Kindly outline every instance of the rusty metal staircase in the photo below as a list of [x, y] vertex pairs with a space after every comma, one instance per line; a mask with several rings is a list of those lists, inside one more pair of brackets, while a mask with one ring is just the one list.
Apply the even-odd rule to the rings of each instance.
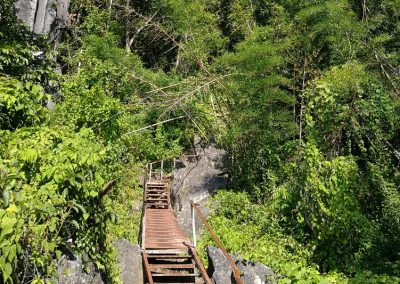
[[[178, 222], [177, 218], [171, 204], [171, 194], [168, 181], [164, 174], [163, 161], [160, 161], [160, 170], [156, 172], [153, 168], [153, 162], [148, 165], [149, 174], [144, 186], [144, 205], [142, 225], [142, 233], [141, 237], [143, 262], [146, 278], [145, 283], [151, 284], [162, 283], [175, 283], [212, 284], [210, 279], [196, 252], [196, 237], [195, 214], [210, 234], [214, 241], [221, 250], [231, 267], [236, 284], [243, 284], [240, 271], [230, 254], [226, 251], [222, 243], [209, 224], [199, 208], [192, 200], [191, 203], [192, 227], [193, 243], [189, 238]], [[176, 160], [174, 158], [173, 163], [173, 176], [175, 176], [175, 164]]]
[[171, 201], [170, 200], [170, 194], [169, 190], [168, 185], [167, 183], [153, 182], [147, 182], [145, 186], [144, 198], [144, 202], [147, 208], [160, 209], [166, 209], [170, 208]]
[[142, 226], [142, 253], [146, 279], [146, 283], [152, 284], [159, 283], [212, 283], [199, 259], [195, 248], [186, 234], [179, 224], [171, 205], [171, 197], [168, 182], [164, 179], [160, 179], [152, 180], [151, 175], [150, 178], [145, 184], [144, 197], [144, 212]]

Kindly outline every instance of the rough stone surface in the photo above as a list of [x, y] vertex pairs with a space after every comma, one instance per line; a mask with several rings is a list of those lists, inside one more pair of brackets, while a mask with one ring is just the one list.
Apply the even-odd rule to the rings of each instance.
[[[201, 147], [198, 139], [195, 139], [195, 155], [189, 155], [183, 156], [176, 161], [175, 179], [172, 185], [173, 198], [175, 210], [178, 212], [178, 219], [180, 223], [187, 232], [191, 234], [191, 226], [190, 203], [191, 200], [201, 205], [213, 194], [219, 189], [227, 187], [228, 177], [224, 172], [224, 166], [227, 155], [225, 150], [219, 149], [217, 145], [212, 143], [204, 148]], [[206, 216], [208, 213], [206, 208], [201, 209]], [[197, 220], [195, 227], [202, 228]]]
[[75, 257], [74, 259], [70, 259], [65, 256], [62, 256], [58, 263], [58, 284], [101, 284], [106, 283], [101, 273], [95, 269], [94, 263], [85, 264], [89, 272], [87, 273], [83, 272], [83, 268], [82, 259]]
[[55, 38], [54, 34], [57, 34], [59, 29], [63, 28], [70, 25], [69, 13], [68, 12], [70, 0], [17, 0], [15, 4], [18, 18], [24, 22], [29, 30], [37, 34], [50, 34], [50, 38]]
[[22, 20], [27, 26], [30, 31], [33, 31], [34, 21], [35, 23], [35, 17], [38, 1], [39, 0], [33, 0], [29, 1], [23, 0], [19, 0], [15, 2], [15, 6], [17, 10], [17, 14], [18, 18]]
[[117, 252], [117, 259], [118, 263], [121, 273], [121, 279], [124, 284], [131, 284], [144, 283], [143, 276], [142, 261], [141, 250], [139, 246], [131, 244], [128, 240], [117, 240], [115, 245]]
[[[208, 274], [212, 276], [213, 282], [216, 284], [224, 284], [235, 283], [233, 271], [230, 266], [227, 260], [220, 249], [212, 246], [207, 247], [207, 252], [209, 260], [209, 269]], [[271, 279], [274, 274], [272, 270], [268, 267], [262, 264], [244, 260], [237, 255], [233, 255], [233, 260], [234, 258], [236, 264], [241, 271], [242, 275], [241, 278], [245, 284], [267, 284], [274, 283]]]

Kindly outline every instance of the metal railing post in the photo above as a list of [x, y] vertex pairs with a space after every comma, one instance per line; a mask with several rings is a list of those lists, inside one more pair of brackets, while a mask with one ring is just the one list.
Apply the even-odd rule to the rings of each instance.
[[196, 248], [197, 246], [196, 232], [195, 221], [195, 212], [193, 206], [191, 206], [191, 210], [192, 226], [193, 242], [194, 247]]
[[176, 158], [173, 158], [173, 178], [175, 181], [175, 176], [176, 162]]
[[161, 160], [161, 165], [160, 176], [162, 182], [163, 179], [163, 160]]
[[228, 252], [225, 249], [222, 243], [211, 227], [208, 223], [206, 219], [203, 215], [200, 210], [193, 201], [190, 201], [191, 206], [192, 210], [196, 212], [197, 215], [203, 224], [207, 229], [218, 246], [228, 261], [233, 271], [236, 284], [244, 284], [244, 283], [240, 276], [240, 271], [238, 267], [236, 266], [235, 262]]
[[149, 183], [151, 181], [152, 173], [152, 163], [150, 163], [149, 177]]

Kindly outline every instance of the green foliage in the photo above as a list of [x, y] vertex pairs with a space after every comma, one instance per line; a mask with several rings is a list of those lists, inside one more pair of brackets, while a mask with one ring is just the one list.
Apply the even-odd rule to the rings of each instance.
[[160, 3], [163, 10], [165, 9], [165, 21], [169, 21], [168, 31], [177, 39], [179, 39], [179, 44], [177, 54], [177, 60], [175, 64], [176, 71], [182, 74], [192, 73], [197, 70], [202, 70], [212, 59], [214, 55], [219, 53], [224, 46], [225, 40], [221, 35], [217, 27], [217, 23], [215, 15], [207, 11], [207, 1], [201, 0], [190, 1], [180, 0], [165, 0]]
[[[268, 36], [268, 30], [260, 28], [246, 41], [238, 45], [236, 53], [229, 53], [222, 57], [215, 68], [222, 69], [229, 75], [226, 81], [225, 89], [222, 94], [224, 102], [229, 112], [229, 118], [230, 122], [227, 129], [226, 142], [231, 149], [234, 162], [232, 170], [236, 173], [233, 177], [236, 186], [242, 186], [253, 191], [253, 186], [271, 183], [274, 178], [274, 171], [280, 168], [281, 156], [284, 152], [283, 142], [294, 135], [296, 128], [292, 120], [292, 111], [294, 98], [286, 89], [290, 81], [278, 71], [285, 66], [285, 59], [282, 52], [285, 44], [274, 44]], [[262, 190], [255, 193], [254, 197], [260, 200], [267, 198], [268, 192]], [[260, 169], [264, 170], [265, 175], [260, 175]]]
[[109, 210], [111, 214], [107, 224], [107, 229], [109, 233], [109, 236], [112, 240], [123, 239], [129, 240], [133, 244], [138, 243], [140, 232], [140, 227], [142, 215], [141, 206], [143, 198], [143, 190], [141, 187], [140, 175], [144, 166], [140, 163], [132, 162], [125, 165], [126, 166], [119, 171], [120, 176], [124, 177], [119, 184], [119, 189], [111, 192], [106, 200], [104, 200], [105, 207]]
[[[241, 193], [234, 193], [223, 191], [217, 194], [214, 198], [217, 203], [214, 214], [209, 221], [226, 248], [232, 252], [238, 252], [242, 257], [267, 264], [271, 267], [276, 274], [282, 276], [270, 280], [280, 283], [303, 283], [305, 280], [308, 283], [319, 283], [324, 280], [328, 283], [338, 283], [343, 279], [343, 275], [336, 273], [332, 273], [328, 275], [319, 273], [316, 266], [309, 264], [308, 260], [312, 253], [292, 237], [281, 232], [276, 217], [268, 212], [264, 206], [256, 205], [252, 204], [249, 195]], [[205, 233], [201, 241], [201, 246], [212, 243], [211, 237]]]
[[395, 115], [395, 101], [387, 93], [384, 87], [377, 81], [373, 75], [365, 71], [362, 65], [355, 63], [349, 63], [342, 66], [338, 66], [327, 72], [324, 77], [315, 82], [314, 89], [311, 88], [309, 93], [306, 94], [308, 100], [306, 118], [307, 126], [310, 132], [309, 138], [314, 139], [325, 149], [332, 149], [338, 153], [339, 149], [345, 154], [352, 154], [359, 155], [368, 151], [368, 142], [375, 144], [380, 140], [390, 139], [394, 132], [395, 124], [397, 119]]
[[[76, 251], [81, 254], [86, 253], [100, 265], [104, 262], [104, 258], [99, 251], [100, 247], [93, 247], [94, 242], [100, 244], [105, 241], [104, 221], [109, 217], [97, 196], [107, 177], [103, 164], [110, 160], [110, 151], [94, 141], [93, 133], [86, 128], [77, 133], [72, 133], [65, 129], [53, 129], [45, 127], [38, 129], [21, 129], [2, 137], [1, 144], [0, 171], [0, 184], [2, 189], [3, 199], [1, 205], [2, 211], [19, 213], [15, 222], [22, 223], [24, 230], [19, 226], [13, 226], [11, 231], [4, 227], [2, 233], [15, 235], [14, 244], [10, 238], [2, 247], [5, 251], [18, 247], [18, 262], [10, 257], [8, 262], [16, 273], [24, 270], [28, 272], [27, 277], [47, 277], [54, 273], [55, 265], [52, 258], [59, 258], [62, 252]], [[65, 244], [68, 239], [72, 240], [68, 248]]]
[[17, 80], [5, 77], [0, 77], [0, 130], [12, 130], [24, 126], [31, 126], [44, 120], [46, 116], [47, 112], [46, 108], [41, 105], [50, 98], [49, 96], [44, 94], [42, 87], [30, 83], [24, 84]]
[[30, 81], [35, 83], [44, 82], [52, 76], [52, 62], [49, 58], [46, 43], [32, 35], [18, 19], [17, 19], [14, 6], [14, 0], [5, 0], [0, 2], [0, 74], [4, 74], [13, 76], [24, 81]]
[[[101, 88], [96, 88], [86, 89], [79, 87], [74, 89], [74, 85], [71, 86], [65, 85], [64, 92], [65, 96], [65, 100], [61, 106], [57, 110], [57, 115], [62, 114], [55, 119], [58, 124], [68, 125], [75, 129], [88, 128], [93, 128], [95, 132], [109, 138], [117, 137], [119, 133], [119, 128], [117, 120], [121, 107], [118, 100], [111, 97]], [[82, 91], [77, 92], [78, 88]]]
[[[366, 72], [362, 65], [355, 63], [350, 63], [340, 67], [335, 67], [318, 80], [307, 95], [308, 101], [306, 115], [308, 138], [318, 144], [328, 156], [347, 155], [352, 155], [357, 163], [360, 174], [357, 183], [357, 189], [353, 193], [362, 205], [365, 215], [370, 221], [378, 220], [379, 232], [373, 233], [377, 236], [373, 242], [374, 246], [369, 249], [369, 263], [376, 263], [372, 260], [376, 258], [384, 259], [388, 257], [393, 258], [395, 253], [388, 253], [388, 249], [394, 252], [393, 247], [398, 247], [397, 229], [390, 224], [397, 224], [397, 218], [398, 214], [395, 208], [398, 201], [398, 190], [394, 186], [398, 179], [398, 169], [387, 162], [393, 158], [393, 149], [392, 142], [398, 130], [398, 101], [390, 96], [373, 74]], [[381, 262], [374, 264], [381, 269], [385, 269]], [[388, 270], [398, 271], [397, 264]], [[371, 244], [371, 241], [364, 241], [368, 248]], [[376, 223], [373, 227], [378, 228]]]
[[[292, 178], [281, 191], [274, 202], [278, 211], [285, 212], [285, 220], [290, 223], [292, 228], [303, 228], [296, 234], [313, 247], [313, 260], [318, 263], [323, 271], [329, 271], [333, 269], [348, 272], [354, 272], [365, 255], [371, 250], [377, 235], [377, 229], [374, 223], [369, 220], [363, 214], [357, 197], [359, 181], [358, 168], [354, 160], [350, 157], [339, 157], [329, 161], [325, 160], [315, 145], [307, 144], [305, 147], [304, 160], [294, 164], [291, 173]], [[287, 207], [279, 208], [279, 204], [292, 204]]]
[[[70, 9], [73, 24], [64, 31], [58, 30], [60, 42], [50, 47], [46, 37], [31, 34], [16, 17], [12, 0], [0, 2], [0, 162], [0, 268], [3, 282], [43, 282], [55, 274], [56, 260], [62, 254], [87, 254], [99, 269], [106, 269], [111, 281], [119, 282], [112, 241], [119, 237], [137, 241], [140, 218], [140, 169], [146, 162], [172, 157], [192, 148], [193, 137], [197, 135], [208, 141], [217, 140], [229, 153], [228, 170], [233, 191], [223, 191], [215, 197], [217, 208], [211, 222], [227, 247], [250, 259], [272, 266], [283, 278], [274, 280], [284, 283], [397, 283], [400, 269], [400, 168], [400, 106], [399, 45], [400, 39], [399, 0], [364, 1], [214, 0], [151, 0], [147, 1], [103, 0], [72, 1]], [[105, 182], [117, 177], [120, 183], [101, 199], [99, 193]], [[49, 110], [44, 107], [49, 98], [44, 91], [54, 93], [55, 109]], [[53, 73], [54, 61], [60, 65], [63, 74], [56, 78]]]
[[[338, 1], [330, 1], [312, 2], [304, 3], [302, 9], [296, 14], [294, 19], [296, 25], [299, 29], [295, 46], [305, 53], [306, 58], [313, 61], [312, 64], [317, 64], [321, 68], [325, 68], [331, 64], [338, 64], [342, 63], [346, 60], [353, 58], [355, 52], [357, 52], [359, 47], [359, 42], [355, 39], [365, 31], [362, 25], [357, 21], [354, 13], [350, 8], [348, 1], [344, 0]], [[307, 58], [309, 56], [314, 58]]]
[[[0, 239], [1, 248], [0, 265], [1, 273], [3, 277], [3, 281], [7, 282], [12, 279], [12, 275], [13, 269], [17, 260], [17, 255], [22, 251], [19, 241], [21, 237], [23, 230], [23, 219], [21, 219], [18, 213], [18, 209], [14, 204], [5, 209], [0, 209], [0, 230], [1, 234]], [[8, 197], [3, 194], [3, 197]]]
[[[369, 271], [361, 271], [355, 275], [355, 277], [350, 279], [338, 272], [320, 273], [317, 266], [312, 262], [314, 245], [304, 245], [289, 234], [282, 232], [279, 222], [279, 214], [275, 214], [273, 210], [269, 210], [269, 206], [259, 205], [252, 203], [249, 195], [242, 193], [235, 193], [227, 191], [220, 191], [217, 195], [213, 197], [212, 206], [214, 210], [209, 221], [226, 248], [231, 252], [237, 252], [246, 259], [250, 259], [254, 261], [258, 261], [269, 265], [277, 275], [277, 278], [271, 280], [280, 283], [395, 283], [399, 281], [399, 278], [385, 275], [376, 275]], [[204, 233], [200, 242], [200, 249], [204, 250], [205, 246], [214, 243], [208, 233]]]

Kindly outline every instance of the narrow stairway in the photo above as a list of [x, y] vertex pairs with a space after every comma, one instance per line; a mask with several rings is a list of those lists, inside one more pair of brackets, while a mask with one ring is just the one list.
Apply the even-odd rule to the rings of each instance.
[[172, 208], [169, 188], [168, 183], [162, 180], [158, 180], [145, 183], [144, 202], [144, 213], [142, 227], [142, 250], [143, 260], [147, 283], [151, 284], [156, 283], [194, 283], [198, 284], [203, 283], [211, 284], [211, 281], [199, 259], [195, 248], [186, 234], [179, 224]]

